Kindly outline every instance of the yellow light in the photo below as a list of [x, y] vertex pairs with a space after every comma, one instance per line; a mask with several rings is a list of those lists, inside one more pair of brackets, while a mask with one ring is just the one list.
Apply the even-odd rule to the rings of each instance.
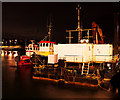
[[81, 43], [83, 43], [83, 40], [81, 40]]
[[8, 41], [11, 42], [11, 40]]
[[87, 43], [90, 41], [87, 39], [86, 42]]
[[3, 57], [4, 55], [4, 53], [2, 49], [1, 53]]
[[30, 53], [28, 51], [28, 56], [30, 56]]

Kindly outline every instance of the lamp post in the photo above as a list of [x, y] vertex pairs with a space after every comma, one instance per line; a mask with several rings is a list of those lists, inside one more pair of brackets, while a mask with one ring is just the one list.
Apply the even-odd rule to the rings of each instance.
[[15, 39], [15, 46], [17, 43], [17, 39]]
[[11, 40], [9, 40], [10, 45], [11, 47]]

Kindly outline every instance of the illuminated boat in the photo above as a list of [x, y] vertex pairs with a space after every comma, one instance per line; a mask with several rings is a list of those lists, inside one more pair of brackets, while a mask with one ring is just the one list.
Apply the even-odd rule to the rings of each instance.
[[[95, 35], [96, 39], [92, 42], [94, 43], [90, 43], [90, 33], [91, 31], [94, 32], [94, 27], [91, 28], [93, 29], [84, 29], [80, 28], [80, 23], [78, 23], [78, 28], [74, 30], [68, 30], [65, 32], [69, 32], [69, 44], [55, 44], [55, 42], [51, 42], [49, 38], [49, 41], [45, 41], [43, 40], [39, 42], [39, 47], [34, 45], [34, 43], [28, 45], [28, 47], [26, 47], [26, 55], [30, 57], [29, 58], [28, 59], [32, 61], [34, 64], [33, 69], [34, 67], [34, 73], [33, 77], [34, 79], [49, 80], [57, 82], [62, 81], [63, 81], [68, 84], [84, 85], [96, 87], [100, 86], [100, 85], [104, 79], [103, 74], [101, 74], [104, 69], [109, 67], [111, 69], [114, 63], [113, 58], [113, 45], [111, 44], [107, 44], [103, 43], [103, 38], [101, 34], [99, 33], [100, 37], [101, 36], [102, 43], [101, 45], [98, 41], [98, 34], [96, 30], [94, 37]], [[71, 43], [71, 32], [78, 32], [78, 43]], [[82, 32], [86, 34], [86, 38], [80, 38], [80, 33]], [[23, 59], [24, 62], [24, 56], [21, 60], [21, 64]], [[48, 32], [49, 33], [48, 35], [50, 39], [50, 32]], [[31, 62], [28, 62], [28, 66], [30, 63]], [[109, 63], [109, 66], [105, 66], [108, 65]], [[25, 63], [26, 62], [22, 63], [25, 64]], [[33, 57], [30, 56], [35, 56]]]
[[[34, 72], [33, 79], [49, 80], [57, 82], [62, 81], [63, 81], [68, 84], [84, 85], [89, 86], [98, 87], [105, 79], [105, 78], [101, 76], [105, 76], [101, 72], [109, 67], [112, 68], [113, 64], [114, 66], [113, 55], [113, 45], [111, 44], [105, 44], [103, 40], [103, 37], [99, 27], [99, 31], [98, 33], [95, 27], [99, 26], [95, 23], [93, 24], [92, 29], [84, 29], [80, 28], [80, 22], [78, 22], [78, 28], [74, 30], [68, 30], [65, 32], [69, 32], [69, 44], [55, 44], [54, 42], [46, 41], [40, 41], [39, 44], [39, 51], [35, 54], [38, 56], [39, 60], [41, 63], [37, 65], [34, 66]], [[78, 43], [71, 43], [71, 32], [78, 32]], [[98, 38], [98, 34], [99, 34], [101, 38], [102, 43], [99, 43]], [[47, 63], [45, 64], [43, 60], [42, 56], [46, 57], [48, 59], [45, 59]], [[83, 33], [85, 34], [85, 37], [81, 38], [80, 36], [82, 32]], [[93, 42], [91, 44], [90, 39], [92, 37], [93, 38]], [[90, 33], [94, 33], [93, 32], [96, 34], [92, 35], [91, 37], [90, 35]], [[94, 40], [93, 36], [96, 38]], [[50, 43], [52, 44], [50, 47]], [[109, 66], [106, 65], [110, 64], [109, 65]], [[78, 16], [79, 18], [79, 13]]]
[[38, 45], [34, 44], [34, 40], [31, 40], [32, 43], [27, 46], [25, 46], [26, 54], [26, 55], [30, 57], [34, 52], [37, 54], [38, 54], [39, 49]]
[[25, 67], [32, 67], [32, 62], [31, 64], [30, 59], [31, 57], [24, 55], [20, 57], [20, 61], [18, 63], [18, 67], [22, 67], [20, 66]]

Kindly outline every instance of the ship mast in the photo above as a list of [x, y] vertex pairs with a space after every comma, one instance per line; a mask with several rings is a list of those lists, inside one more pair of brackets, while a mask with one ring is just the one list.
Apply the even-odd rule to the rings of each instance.
[[79, 4], [78, 3], [78, 7], [76, 8], [78, 11], [78, 26], [76, 30], [66, 30], [66, 32], [69, 32], [69, 37], [65, 37], [68, 38], [69, 38], [69, 44], [71, 44], [71, 38], [74, 38], [72, 37], [71, 36], [71, 32], [78, 32], [78, 43], [81, 43], [80, 39], [81, 41], [82, 38], [82, 31], [87, 31], [87, 36], [86, 36], [88, 39], [88, 41], [91, 36], [89, 36], [89, 31], [93, 29], [84, 29], [80, 28], [80, 10], [81, 8]]
[[82, 36], [81, 33], [82, 29], [80, 27], [80, 10], [81, 8], [79, 4], [78, 3], [78, 7], [75, 9], [78, 10], [78, 26], [76, 30], [66, 30], [66, 32], [69, 32], [69, 37], [65, 37], [68, 38], [69, 38], [69, 44], [71, 44], [71, 39], [74, 37], [71, 37], [71, 32], [76, 32], [77, 30], [78, 34], [78, 43], [80, 43], [80, 40]]
[[51, 39], [51, 33], [52, 23], [51, 20], [49, 26], [47, 26], [48, 28], [48, 35], [46, 36], [45, 37], [42, 41], [43, 41], [48, 38], [49, 38], [49, 42]]
[[81, 37], [80, 25], [80, 10], [81, 8], [79, 4], [77, 5], [79, 6], [75, 9], [78, 10], [78, 28], [77, 26], [78, 34], [78, 43], [80, 43], [80, 40], [82, 36]]
[[51, 34], [52, 23], [50, 21], [50, 25], [48, 26], [49, 30], [48, 28], [49, 31], [48, 32], [49, 38], [49, 40], [50, 42]]

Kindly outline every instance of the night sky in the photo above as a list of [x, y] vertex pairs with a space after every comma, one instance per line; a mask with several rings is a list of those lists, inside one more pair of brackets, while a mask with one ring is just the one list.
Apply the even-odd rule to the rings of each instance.
[[[52, 41], [63, 43], [68, 43], [68, 39], [65, 38], [68, 36], [68, 33], [66, 33], [66, 30], [71, 29], [76, 29], [77, 27], [77, 12], [76, 8], [78, 3], [76, 2], [66, 2], [61, 3], [49, 2], [43, 3], [45, 2], [15, 2], [17, 3], [9, 2], [4, 2], [2, 5], [2, 29], [3, 33], [2, 34], [2, 38], [10, 39], [14, 38], [27, 40], [25, 39], [34, 39], [38, 41], [39, 41], [44, 38], [45, 35], [47, 35], [48, 30], [47, 26], [51, 19], [52, 23]], [[112, 3], [99, 3], [101, 2], [95, 3], [91, 2], [91, 3], [86, 2], [86, 3], [81, 2], [78, 4], [80, 4], [82, 8], [81, 11], [81, 24], [83, 28], [92, 28], [92, 22], [94, 21], [99, 25], [103, 32], [104, 37], [105, 35], [106, 42], [113, 43], [114, 35], [114, 12], [118, 12], [119, 8], [119, 3], [116, 2]], [[75, 32], [71, 34], [74, 38], [73, 37], [72, 42], [77, 42], [77, 33]]]

